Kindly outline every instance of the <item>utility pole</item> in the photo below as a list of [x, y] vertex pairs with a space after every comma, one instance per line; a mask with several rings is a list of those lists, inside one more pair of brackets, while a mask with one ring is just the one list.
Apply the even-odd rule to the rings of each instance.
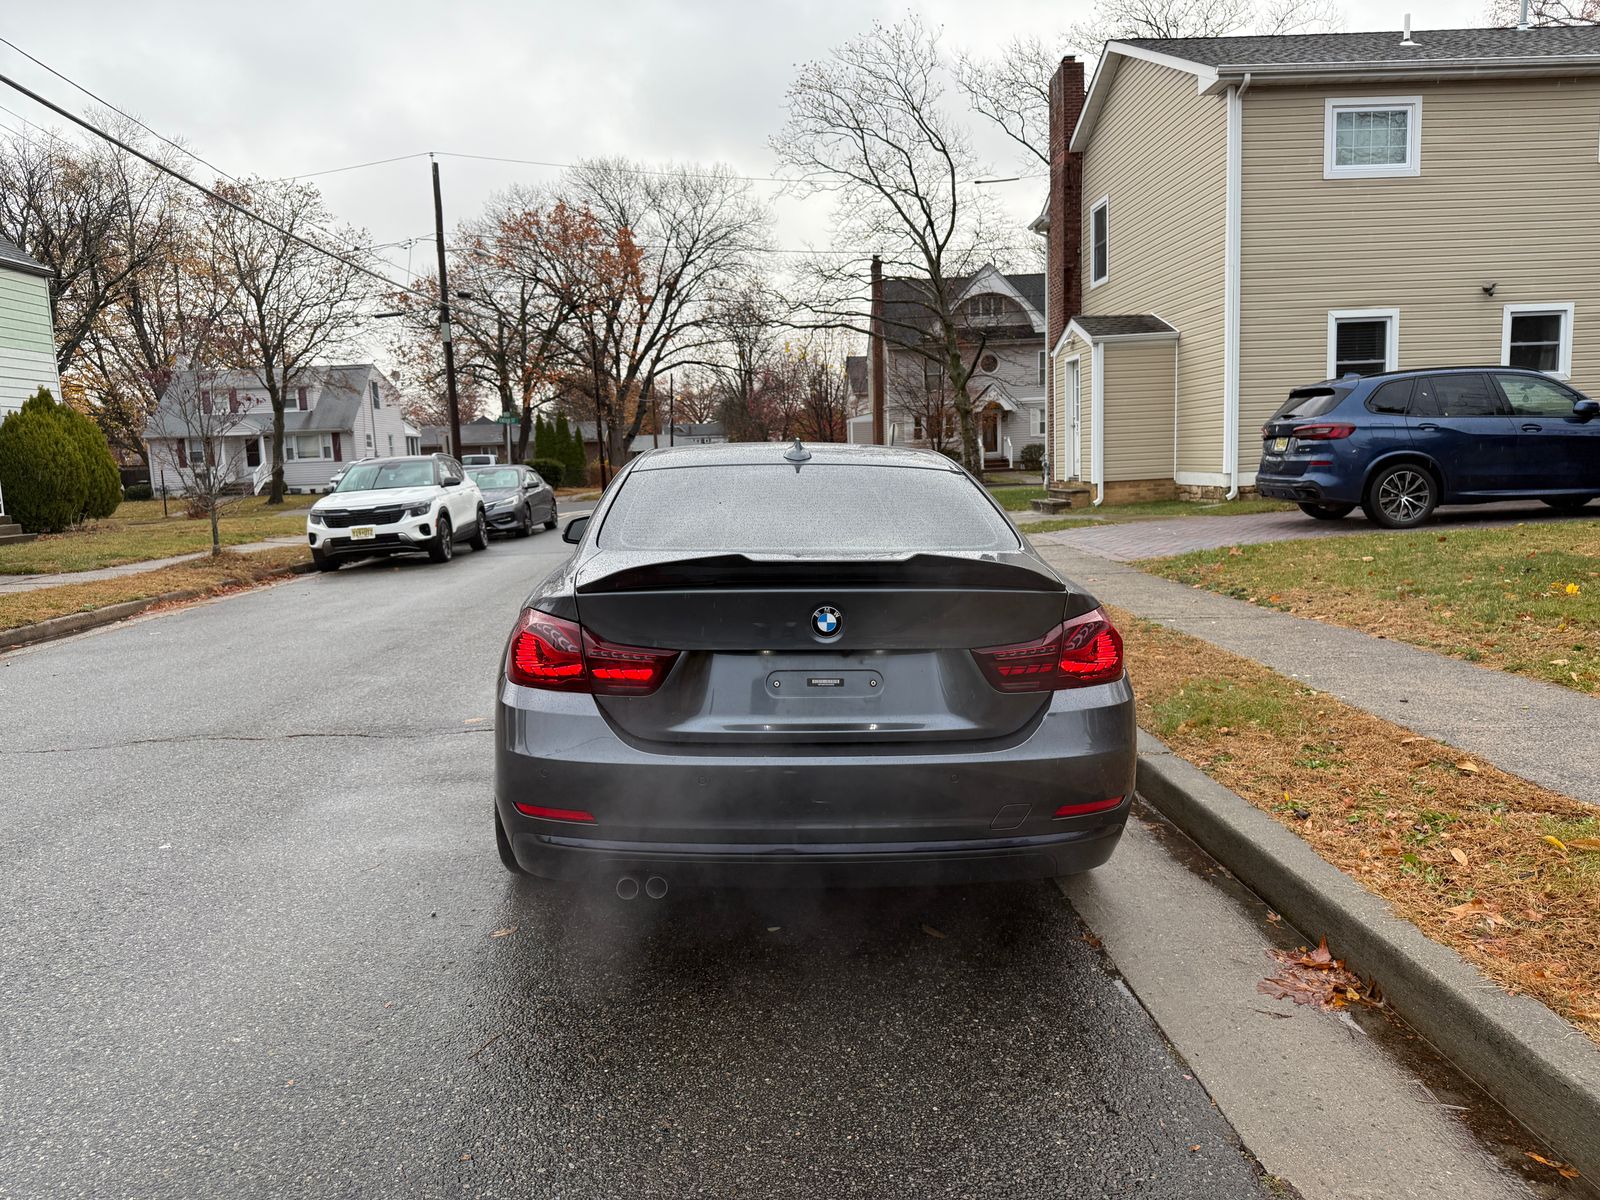
[[454, 357], [448, 284], [439, 167], [437, 159], [431, 161], [440, 303], [440, 331], [444, 347], [447, 400], [449, 418], [452, 456], [459, 460], [462, 453], [460, 416]]
[[669, 428], [669, 447], [675, 445], [675, 401], [674, 380], [673, 376], [669, 375], [668, 382], [669, 414], [668, 418]]
[[881, 256], [874, 255], [871, 262], [869, 391], [872, 420], [872, 443], [882, 445], [886, 443], [885, 412], [885, 378], [886, 370], [883, 315], [884, 293]]

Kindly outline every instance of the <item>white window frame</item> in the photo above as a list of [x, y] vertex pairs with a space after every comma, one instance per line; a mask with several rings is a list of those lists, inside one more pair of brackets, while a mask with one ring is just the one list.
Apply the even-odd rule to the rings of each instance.
[[1047, 352], [1041, 349], [1038, 353], [1038, 386], [1042, 387], [1046, 386], [1047, 378]]
[[1041, 404], [1036, 406], [1031, 405], [1027, 406], [1028, 416], [1028, 436], [1030, 440], [1036, 438], [1043, 439], [1046, 435], [1046, 406]]
[[[1324, 179], [1343, 179], [1413, 177], [1421, 175], [1421, 144], [1422, 96], [1347, 97], [1328, 98], [1325, 103], [1324, 152]], [[1342, 112], [1367, 111], [1389, 111], [1398, 109], [1409, 109], [1407, 133], [1407, 161], [1402, 164], [1340, 166], [1336, 164], [1336, 116]]]
[[[1109, 195], [1102, 197], [1091, 206], [1090, 226], [1088, 246], [1090, 285], [1091, 289], [1107, 282], [1109, 278], [1110, 246], [1109, 211]], [[1105, 274], [1095, 277], [1095, 213], [1105, 212]]]
[[[332, 450], [332, 435], [328, 433], [285, 434], [284, 460], [288, 462], [293, 461], [316, 461], [320, 460], [331, 461], [333, 457]], [[318, 438], [319, 453], [316, 457], [299, 453], [301, 438]]]
[[1331, 379], [1336, 378], [1336, 338], [1338, 323], [1345, 321], [1364, 321], [1385, 320], [1388, 324], [1385, 349], [1385, 371], [1397, 371], [1399, 360], [1400, 312], [1399, 308], [1334, 309], [1328, 312], [1326, 378]]
[[187, 437], [185, 441], [185, 458], [189, 469], [203, 469], [209, 466], [209, 457], [207, 451], [206, 439], [199, 437]]
[[1502, 365], [1509, 366], [1513, 317], [1520, 315], [1561, 315], [1562, 326], [1557, 370], [1543, 373], [1562, 381], [1571, 379], [1573, 335], [1575, 315], [1575, 302], [1533, 303], [1504, 304], [1503, 312], [1502, 341], [1500, 361]]

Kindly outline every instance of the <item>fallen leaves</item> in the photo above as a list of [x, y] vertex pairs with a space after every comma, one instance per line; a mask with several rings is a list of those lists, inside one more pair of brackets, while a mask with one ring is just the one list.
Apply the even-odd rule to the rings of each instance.
[[938, 939], [946, 939], [947, 935], [939, 930], [927, 924], [923, 924], [921, 927], [922, 932], [931, 937]]
[[1257, 991], [1279, 1000], [1288, 999], [1299, 1005], [1311, 1006], [1327, 1012], [1354, 1004], [1376, 1004], [1377, 1000], [1355, 975], [1345, 968], [1343, 961], [1334, 958], [1324, 937], [1314, 951], [1303, 947], [1296, 951], [1268, 950], [1268, 955], [1279, 963], [1279, 971], [1257, 983]]
[[1456, 769], [1466, 774], [1478, 774], [1480, 770], [1477, 764], [1469, 760], [1464, 760], [1455, 764]]
[[517, 931], [518, 926], [510, 926], [493, 931], [489, 936], [492, 938], [503, 938]]
[[1568, 1179], [1576, 1179], [1580, 1177], [1580, 1172], [1570, 1164], [1558, 1163], [1536, 1153], [1530, 1151], [1525, 1153], [1527, 1157], [1554, 1170], [1562, 1177]]
[[1465, 867], [1469, 864], [1468, 856], [1459, 848], [1452, 847], [1449, 851], [1450, 855], [1460, 866]]
[[1488, 903], [1478, 896], [1473, 899], [1445, 910], [1455, 920], [1477, 919], [1489, 927], [1507, 923], [1496, 907]]

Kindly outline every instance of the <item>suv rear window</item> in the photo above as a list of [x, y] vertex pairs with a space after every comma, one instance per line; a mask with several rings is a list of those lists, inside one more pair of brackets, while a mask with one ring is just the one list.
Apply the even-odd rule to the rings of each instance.
[[708, 550], [731, 552], [811, 554], [833, 552], [998, 551], [1019, 549], [1019, 540], [989, 498], [967, 476], [959, 472], [925, 468], [813, 463], [798, 469], [788, 465], [745, 464], [636, 470], [628, 475], [606, 515], [596, 541], [603, 548], [637, 550]]
[[1323, 416], [1335, 409], [1349, 393], [1349, 387], [1308, 387], [1293, 390], [1284, 404], [1273, 415], [1269, 420], [1303, 419]]

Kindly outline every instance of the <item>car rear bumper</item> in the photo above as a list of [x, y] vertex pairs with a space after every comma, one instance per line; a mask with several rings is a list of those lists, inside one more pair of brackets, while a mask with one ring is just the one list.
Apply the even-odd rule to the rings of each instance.
[[[640, 747], [618, 736], [589, 697], [539, 692], [504, 683], [497, 715], [495, 803], [518, 864], [538, 876], [608, 882], [623, 874], [658, 874], [675, 883], [753, 886], [869, 886], [1047, 878], [1091, 869], [1109, 859], [1126, 822], [1135, 777], [1135, 727], [1131, 691], [1125, 678], [1115, 684], [1055, 694], [1041, 718], [1006, 743], [927, 743], [886, 748], [812, 746], [734, 755], [714, 746]], [[594, 823], [527, 816], [517, 803], [592, 812]], [[1101, 813], [1055, 819], [1062, 805], [1096, 803], [1117, 797], [1123, 802]]]
[[1301, 503], [1328, 504], [1341, 503], [1358, 504], [1361, 499], [1359, 481], [1351, 482], [1338, 477], [1324, 474], [1275, 475], [1258, 472], [1255, 484], [1258, 494], [1266, 498], [1286, 500]]

